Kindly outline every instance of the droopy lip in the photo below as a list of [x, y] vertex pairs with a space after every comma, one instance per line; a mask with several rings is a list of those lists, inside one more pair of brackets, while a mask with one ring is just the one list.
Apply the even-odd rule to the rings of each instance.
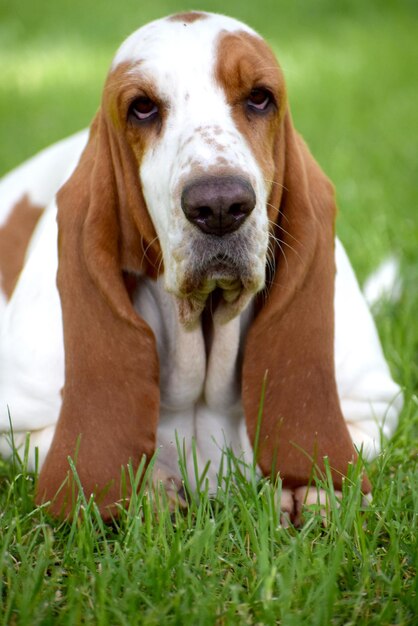
[[238, 263], [229, 257], [225, 255], [221, 257], [217, 255], [194, 267], [191, 271], [187, 272], [181, 283], [181, 294], [187, 297], [197, 293], [209, 293], [216, 288], [224, 289], [228, 289], [231, 284], [237, 285], [239, 283], [244, 288], [244, 282], [246, 282], [243, 275], [243, 268], [240, 268]]
[[200, 317], [210, 301], [211, 314], [215, 317], [222, 323], [226, 323], [241, 313], [253, 296], [256, 290], [249, 289], [245, 288], [241, 281], [238, 279], [234, 281], [211, 280], [200, 286], [199, 290], [195, 291], [191, 293], [177, 296], [179, 316], [181, 322], [185, 327], [193, 328], [200, 318]]

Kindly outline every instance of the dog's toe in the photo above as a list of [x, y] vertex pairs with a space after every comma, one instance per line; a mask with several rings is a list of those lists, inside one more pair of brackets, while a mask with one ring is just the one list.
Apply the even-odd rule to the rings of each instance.
[[[310, 487], [302, 486], [294, 490], [295, 512], [293, 522], [296, 526], [300, 526], [303, 522], [304, 514], [309, 510], [319, 514], [322, 519], [323, 526], [326, 527], [330, 517], [330, 508], [329, 495], [327, 491], [314, 487]], [[335, 490], [334, 492], [337, 502], [342, 500], [342, 492]]]
[[180, 478], [167, 471], [163, 466], [159, 465], [154, 468], [152, 481], [154, 496], [158, 501], [162, 497], [166, 499], [170, 511], [173, 512], [177, 507], [184, 508], [187, 506], [186, 497], [184, 486]]

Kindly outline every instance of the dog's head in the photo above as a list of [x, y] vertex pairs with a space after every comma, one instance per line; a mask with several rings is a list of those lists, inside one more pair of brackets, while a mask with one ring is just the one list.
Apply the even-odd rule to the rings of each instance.
[[271, 51], [260, 37], [236, 21], [222, 16], [199, 14], [191, 23], [180, 17], [151, 24], [130, 37], [115, 56], [114, 71], [135, 84], [128, 105], [121, 110], [122, 118], [129, 129], [129, 138], [138, 162], [140, 180], [149, 213], [154, 224], [162, 250], [166, 288], [179, 299], [181, 317], [186, 322], [192, 322], [201, 312], [208, 294], [217, 289], [222, 292], [221, 306], [228, 318], [239, 313], [253, 294], [263, 288], [269, 236], [268, 204], [276, 175], [275, 147], [285, 111], [285, 90], [283, 76]]
[[[137, 179], [134, 185], [122, 175], [108, 183], [117, 185], [119, 210], [130, 214], [124, 218], [134, 221], [142, 243], [137, 251], [131, 251], [125, 270], [138, 273], [151, 258], [154, 272], [164, 272], [165, 288], [178, 298], [180, 318], [186, 324], [193, 324], [199, 316], [210, 293], [217, 289], [220, 295], [217, 313], [228, 319], [241, 312], [250, 298], [264, 287], [270, 227], [269, 218], [276, 222], [282, 179], [279, 142], [286, 106], [286, 94], [282, 72], [267, 44], [254, 32], [236, 20], [222, 16], [196, 13], [156, 21], [141, 28], [127, 39], [116, 54], [105, 88], [101, 110], [96, 125], [105, 127], [106, 131], [94, 130], [90, 141], [96, 145], [97, 158], [110, 157], [109, 170], [126, 172], [128, 159]], [[147, 235], [152, 230], [148, 221], [152, 223], [156, 239]], [[138, 210], [138, 197], [143, 207]]]

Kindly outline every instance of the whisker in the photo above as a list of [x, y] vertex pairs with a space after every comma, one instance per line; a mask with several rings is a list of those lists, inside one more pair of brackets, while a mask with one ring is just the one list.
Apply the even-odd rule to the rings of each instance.
[[285, 251], [281, 245], [281, 243], [278, 238], [274, 238], [276, 242], [276, 243], [280, 250], [282, 254], [285, 261], [286, 267], [286, 274], [290, 273], [289, 272], [289, 265]]
[[275, 275], [276, 267], [276, 260], [274, 252], [274, 249], [271, 241], [269, 240], [267, 249], [266, 260], [266, 264], [271, 276]]
[[273, 220], [268, 220], [271, 226], [279, 228], [282, 231], [292, 239], [298, 244], [304, 247], [304, 244], [299, 240], [295, 237], [288, 231], [282, 226], [276, 222], [271, 221]]
[[[281, 212], [280, 211], [280, 208], [275, 206], [268, 202], [265, 204], [270, 207], [277, 213]], [[286, 213], [282, 212], [280, 214], [282, 218], [286, 220], [289, 224], [289, 220], [288, 217], [284, 214]]]
[[160, 275], [161, 265], [162, 267], [163, 261], [163, 256], [161, 251], [159, 254], [159, 262], [157, 271], [157, 275]]
[[144, 250], [144, 245], [143, 247], [144, 241], [142, 237], [141, 238], [141, 245], [143, 253], [142, 262], [145, 258], [146, 259], [151, 263], [151, 261], [147, 256], [147, 252], [154, 242], [158, 240], [158, 236], [155, 236], [148, 244], [146, 248]]
[[289, 223], [289, 219], [288, 218], [285, 214], [284, 212], [280, 212], [280, 209], [279, 207], [275, 207], [275, 206], [268, 202], [267, 201], [266, 205], [272, 208], [275, 212], [279, 214], [280, 213], [280, 216], [284, 219]]
[[270, 184], [273, 184], [278, 186], [287, 191], [288, 191], [288, 188], [281, 183], [280, 183], [277, 181], [271, 180], [264, 178], [264, 181]]
[[303, 260], [297, 249], [285, 241], [280, 239], [271, 233], [270, 232], [270, 237], [275, 241], [281, 250], [283, 250], [281, 246], [281, 244], [282, 244], [294, 252], [298, 259], [302, 262], [303, 262]]

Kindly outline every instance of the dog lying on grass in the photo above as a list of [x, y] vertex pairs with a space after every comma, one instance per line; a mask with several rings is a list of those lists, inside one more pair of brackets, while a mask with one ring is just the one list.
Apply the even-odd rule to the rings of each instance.
[[[177, 15], [148, 24], [131, 35], [117, 51], [105, 84], [101, 106], [90, 129], [49, 148], [4, 178], [0, 188], [0, 265], [4, 295], [0, 332], [0, 405], [1, 453], [10, 454], [8, 405], [17, 447], [31, 433], [31, 450], [38, 449], [40, 465], [38, 502], [50, 501], [53, 514], [69, 514], [73, 484], [67, 458], [73, 456], [85, 495], [95, 494], [104, 518], [113, 515], [121, 498], [120, 470], [131, 462], [134, 468], [160, 450], [154, 468], [155, 478], [176, 494], [181, 488], [176, 437], [184, 448], [186, 466], [194, 487], [195, 463], [214, 489], [224, 447], [249, 464], [255, 461], [262, 476], [280, 474], [283, 484], [281, 508], [295, 519], [303, 503], [326, 497], [311, 487], [313, 467], [322, 472], [326, 456], [337, 491], [358, 448], [370, 459], [380, 450], [380, 437], [393, 434], [402, 401], [382, 353], [376, 330], [344, 249], [334, 235], [335, 203], [333, 188], [293, 126], [282, 70], [264, 40], [246, 25], [225, 16], [197, 12]], [[363, 492], [371, 488], [364, 475]]]

